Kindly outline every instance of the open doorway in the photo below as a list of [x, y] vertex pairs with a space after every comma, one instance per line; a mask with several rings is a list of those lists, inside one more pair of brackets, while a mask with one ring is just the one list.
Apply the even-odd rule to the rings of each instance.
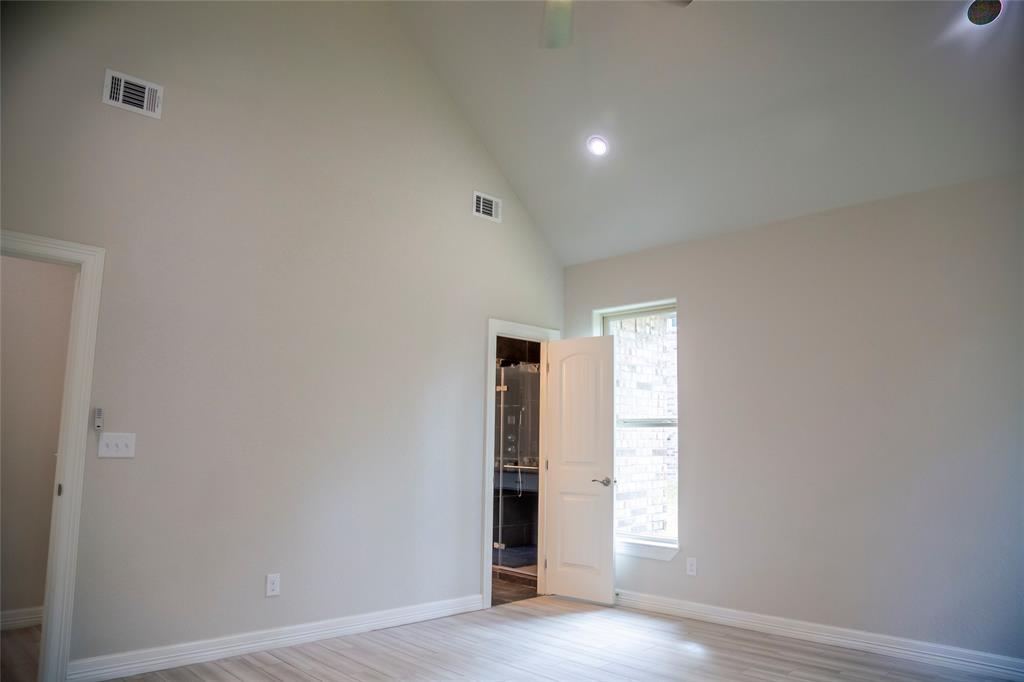
[[0, 452], [2, 567], [0, 582], [0, 608], [2, 612], [2, 634], [0, 638], [0, 674], [5, 682], [34, 682], [38, 674], [52, 508], [72, 306], [78, 274], [78, 267], [5, 256], [0, 260], [0, 330], [2, 433]]
[[492, 606], [537, 596], [537, 582], [540, 458], [539, 439], [541, 372], [541, 343], [536, 341], [498, 336], [496, 343], [495, 373], [494, 468], [492, 551]]
[[546, 343], [560, 338], [560, 331], [494, 319], [488, 321], [488, 349], [486, 357], [485, 431], [483, 479], [481, 582], [484, 608], [546, 593], [543, 560], [545, 550], [544, 509], [545, 478], [542, 466], [544, 444], [540, 424], [546, 375], [540, 370], [545, 361]]
[[[543, 594], [554, 594], [605, 604], [614, 603], [613, 409], [614, 381], [613, 336], [561, 340], [557, 331], [491, 319], [489, 324], [484, 475], [482, 589], [484, 607]], [[507, 581], [517, 582], [524, 587], [506, 586]]]
[[35, 262], [70, 266], [77, 274], [71, 306], [63, 379], [58, 436], [50, 500], [48, 549], [45, 570], [45, 586], [41, 617], [42, 625], [38, 647], [38, 680], [63, 680], [68, 676], [78, 539], [86, 453], [90, 431], [90, 400], [92, 389], [93, 365], [105, 253], [102, 248], [2, 229], [0, 233], [0, 251], [4, 255]]

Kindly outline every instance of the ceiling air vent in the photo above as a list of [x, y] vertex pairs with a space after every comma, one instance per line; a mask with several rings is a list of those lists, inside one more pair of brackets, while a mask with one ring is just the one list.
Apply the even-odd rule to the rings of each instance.
[[497, 222], [501, 222], [501, 200], [497, 198], [478, 192], [474, 192], [474, 203], [473, 212], [474, 214]]
[[135, 77], [108, 69], [105, 74], [105, 80], [102, 101], [113, 106], [149, 116], [157, 119], [161, 118], [161, 109], [163, 94], [163, 87]]

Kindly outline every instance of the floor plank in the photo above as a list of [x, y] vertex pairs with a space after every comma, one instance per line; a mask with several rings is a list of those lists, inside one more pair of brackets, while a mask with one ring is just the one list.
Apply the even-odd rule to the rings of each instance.
[[[543, 596], [479, 611], [378, 631], [330, 639], [152, 673], [129, 679], [150, 682], [327, 682], [401, 680], [480, 680], [490, 682], [537, 680], [571, 680], [605, 682], [621, 680], [719, 682], [995, 682], [998, 678], [967, 674], [950, 669], [701, 622], [624, 609], [603, 607]], [[34, 676], [24, 677], [28, 665], [23, 659], [31, 649], [33, 632], [4, 632], [3, 682], [32, 682]]]

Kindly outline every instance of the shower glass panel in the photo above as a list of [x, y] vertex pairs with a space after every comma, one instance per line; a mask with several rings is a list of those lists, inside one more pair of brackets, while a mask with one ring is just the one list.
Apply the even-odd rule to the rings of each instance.
[[493, 565], [514, 572], [536, 576], [539, 454], [540, 364], [525, 362], [496, 368], [495, 465]]

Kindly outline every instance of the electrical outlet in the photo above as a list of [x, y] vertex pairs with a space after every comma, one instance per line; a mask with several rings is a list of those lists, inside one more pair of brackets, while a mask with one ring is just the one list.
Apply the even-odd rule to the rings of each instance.
[[692, 576], [697, 576], [697, 559], [694, 557], [687, 557], [686, 562], [686, 571], [687, 575]]
[[266, 574], [266, 596], [268, 597], [279, 596], [281, 592], [281, 588], [280, 584], [281, 578], [279, 573]]

